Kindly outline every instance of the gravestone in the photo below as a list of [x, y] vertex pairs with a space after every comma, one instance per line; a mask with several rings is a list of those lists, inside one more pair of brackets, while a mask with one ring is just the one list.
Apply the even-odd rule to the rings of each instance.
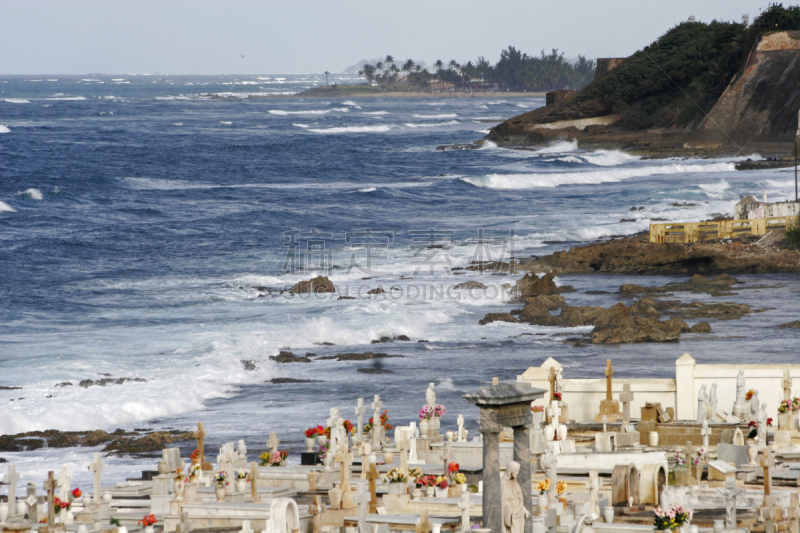
[[615, 466], [612, 472], [612, 505], [615, 507], [633, 507], [639, 505], [639, 473], [634, 464], [628, 465], [619, 465]]
[[471, 496], [469, 490], [462, 493], [461, 499], [458, 506], [462, 513], [461, 520], [461, 533], [469, 533], [471, 526], [470, 512], [471, 502]]
[[55, 531], [56, 527], [55, 520], [56, 513], [55, 512], [55, 490], [57, 486], [53, 471], [49, 471], [47, 479], [44, 483], [44, 488], [47, 492], [47, 501], [48, 531]]
[[714, 461], [710, 461], [708, 465], [708, 477], [710, 481], [725, 481], [729, 478], [734, 478], [738, 469], [723, 461], [718, 460]]
[[204, 439], [207, 435], [202, 422], [198, 422], [197, 426], [197, 430], [194, 432], [194, 436], [197, 440], [197, 448], [199, 451], [199, 458], [202, 470], [209, 471], [213, 469], [212, 465], [205, 460], [204, 443]]
[[612, 383], [613, 369], [611, 359], [607, 359], [605, 371], [606, 381], [606, 399], [601, 401], [599, 413], [595, 417], [595, 421], [598, 423], [602, 422], [604, 415], [610, 423], [616, 423], [620, 417], [619, 402], [612, 399]]
[[357, 417], [357, 423], [356, 427], [357, 431], [357, 435], [359, 440], [363, 439], [363, 429], [364, 415], [366, 411], [366, 407], [364, 405], [364, 398], [358, 398], [357, 405], [355, 409], [355, 413]]
[[369, 507], [370, 500], [364, 484], [360, 483], [357, 488], [356, 502], [358, 507], [358, 533], [370, 533], [367, 523], [368, 505]]
[[105, 465], [102, 461], [100, 452], [94, 452], [94, 459], [90, 466], [90, 469], [93, 473], [93, 503], [100, 503], [102, 486], [101, 479], [101, 472], [105, 469]]
[[63, 501], [69, 501], [71, 480], [73, 476], [70, 464], [64, 464], [61, 468], [58, 480], [59, 494], [59, 498]]
[[16, 486], [20, 479], [20, 475], [16, 473], [16, 467], [14, 463], [9, 463], [7, 472], [4, 478], [4, 481], [8, 488], [9, 516], [8, 521], [14, 521], [17, 515], [16, 496]]
[[383, 404], [380, 399], [380, 395], [374, 395], [374, 399], [371, 405], [373, 412], [372, 437], [372, 445], [373, 451], [378, 451], [382, 450], [381, 433], [382, 426], [380, 421], [381, 411]]
[[745, 489], [736, 487], [736, 483], [735, 479], [728, 479], [726, 482], [726, 487], [717, 489], [718, 493], [725, 497], [726, 503], [726, 528], [733, 529], [737, 527], [736, 508], [736, 498], [741, 494], [745, 493]]
[[280, 441], [277, 436], [277, 432], [270, 432], [270, 436], [267, 442], [267, 445], [270, 450], [270, 453], [274, 453], [278, 451], [278, 447], [280, 443]]

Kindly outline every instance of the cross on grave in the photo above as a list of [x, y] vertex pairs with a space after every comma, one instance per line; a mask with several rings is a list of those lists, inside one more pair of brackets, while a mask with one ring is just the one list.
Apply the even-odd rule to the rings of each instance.
[[373, 412], [372, 436], [373, 450], [377, 451], [381, 449], [381, 426], [380, 417], [383, 404], [380, 399], [380, 395], [374, 395], [374, 400], [371, 405]]
[[250, 472], [251, 494], [251, 502], [255, 503], [259, 502], [258, 489], [258, 482], [259, 472], [258, 467], [256, 462], [250, 462]]
[[312, 503], [309, 507], [309, 511], [313, 518], [313, 533], [322, 533], [321, 514], [322, 516], [322, 505], [318, 496], [314, 496], [312, 502]]
[[708, 426], [708, 420], [704, 420], [702, 428], [700, 432], [702, 436], [703, 440], [704, 457], [708, 453], [709, 445], [709, 439], [711, 432]]
[[606, 400], [612, 401], [612, 381], [613, 371], [611, 359], [607, 359], [605, 373], [606, 378], [607, 382]]
[[93, 499], [94, 503], [99, 503], [101, 500], [101, 491], [102, 487], [101, 482], [101, 471], [105, 468], [105, 464], [101, 460], [101, 456], [100, 452], [94, 452], [94, 461], [90, 464], [90, 469], [93, 473]]
[[471, 528], [470, 510], [471, 504], [471, 496], [469, 491], [467, 491], [462, 493], [461, 499], [458, 505], [459, 509], [462, 511], [461, 524], [461, 533], [468, 533]]
[[362, 462], [362, 466], [361, 479], [367, 479], [367, 474], [369, 467], [369, 455], [367, 452], [368, 447], [368, 443], [363, 442], [359, 442], [357, 452], [361, 457]]
[[48, 476], [44, 484], [44, 488], [47, 492], [48, 529], [55, 530], [55, 490], [57, 486], [53, 471], [49, 471]]
[[544, 524], [546, 529], [548, 533], [557, 533], [557, 526], [558, 518], [557, 511], [554, 507], [549, 507], [546, 515]]
[[619, 400], [623, 405], [623, 420], [622, 422], [623, 426], [629, 425], [631, 420], [630, 417], [630, 405], [632, 401], [634, 396], [629, 383], [623, 384], [623, 392], [624, 393], [620, 394]]
[[26, 487], [26, 501], [28, 505], [28, 519], [34, 523], [37, 523], [38, 519], [38, 500], [36, 488], [36, 484], [29, 482]]
[[789, 370], [788, 369], [783, 372], [782, 386], [783, 390], [783, 398], [786, 402], [791, 401], [790, 397], [791, 395], [792, 379], [791, 379]]
[[771, 495], [772, 487], [772, 469], [774, 466], [774, 461], [770, 448], [764, 448], [762, 457], [760, 463], [764, 470], [763, 474], [764, 486], [765, 506], [766, 504], [766, 498]]
[[589, 489], [589, 494], [590, 514], [595, 518], [600, 517], [599, 502], [599, 473], [598, 469], [594, 468], [589, 470], [590, 477], [586, 484], [586, 488]]
[[194, 433], [194, 438], [197, 439], [197, 449], [199, 450], [200, 464], [203, 465], [205, 464], [204, 444], [204, 439], [207, 434], [204, 429], [202, 422], [198, 422], [197, 429]]
[[736, 487], [736, 480], [731, 478], [726, 481], [726, 487], [717, 489], [718, 493], [725, 497], [726, 501], [726, 527], [730, 529], [735, 529], [737, 524], [736, 511], [736, 497], [744, 493], [745, 489]]
[[59, 498], [64, 501], [68, 501], [69, 497], [70, 489], [70, 483], [73, 476], [70, 464], [64, 464], [61, 468], [58, 480], [59, 494]]
[[360, 440], [363, 436], [363, 423], [364, 415], [366, 411], [363, 398], [358, 398], [357, 402], [357, 406], [355, 409], [355, 413], [357, 416], [357, 435]]
[[377, 514], [377, 504], [376, 485], [376, 481], [379, 476], [376, 466], [373, 462], [369, 464], [369, 469], [367, 473], [367, 479], [369, 483], [370, 501], [370, 514]]
[[555, 399], [555, 390], [556, 378], [557, 380], [556, 374], [555, 367], [551, 366], [550, 371], [548, 378], [550, 385], [550, 402], [553, 402]]
[[416, 526], [416, 533], [427, 533], [431, 531], [431, 524], [429, 521], [429, 516], [428, 511], [420, 511], [418, 520]]
[[277, 432], [270, 432], [270, 436], [267, 442], [267, 446], [269, 447], [271, 453], [275, 453], [278, 449], [280, 442], [277, 436]]
[[9, 518], [12, 519], [16, 516], [16, 485], [20, 480], [20, 475], [16, 473], [15, 464], [11, 463], [8, 466], [8, 470], [4, 478], [4, 482], [7, 484], [8, 488]]
[[765, 496], [764, 508], [760, 509], [760, 514], [765, 523], [765, 533], [775, 533], [775, 521], [776, 515], [774, 507], [773, 496]]
[[451, 445], [450, 441], [446, 441], [443, 445], [443, 452], [441, 458], [444, 463], [444, 476], [448, 479], [448, 483], [452, 483], [452, 475], [450, 472], [448, 467], [451, 461]]
[[360, 483], [357, 488], [356, 501], [358, 505], [358, 527], [359, 533], [369, 533], [369, 529], [367, 523], [368, 506], [370, 502], [369, 496], [366, 492], [366, 488], [364, 484]]
[[344, 493], [349, 492], [350, 490], [349, 476], [350, 472], [349, 466], [352, 459], [352, 454], [348, 453], [346, 445], [340, 447], [339, 451], [335, 457], [336, 461], [340, 464], [340, 485], [339, 489]]

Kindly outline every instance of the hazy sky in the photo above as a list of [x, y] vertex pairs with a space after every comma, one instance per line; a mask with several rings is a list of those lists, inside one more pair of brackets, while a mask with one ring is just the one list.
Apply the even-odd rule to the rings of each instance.
[[558, 48], [572, 58], [581, 53], [592, 58], [626, 56], [646, 45], [691, 14], [701, 21], [716, 19], [740, 21], [745, 12], [754, 18], [769, 0], [498, 0], [337, 0], [314, 1], [228, 0], [0, 0], [0, 74], [79, 74], [98, 72], [121, 74], [144, 73], [198, 74], [339, 72], [358, 61], [391, 54], [398, 59], [468, 61], [482, 55], [495, 63], [502, 48], [512, 45], [529, 53]]

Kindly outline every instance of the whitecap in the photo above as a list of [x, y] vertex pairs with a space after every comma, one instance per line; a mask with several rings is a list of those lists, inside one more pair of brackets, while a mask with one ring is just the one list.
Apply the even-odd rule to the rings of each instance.
[[441, 126], [456, 125], [460, 123], [456, 120], [452, 120], [454, 121], [435, 123], [405, 123], [406, 126], [412, 128], [418, 128], [437, 127]]
[[347, 112], [350, 110], [347, 108], [334, 108], [326, 110], [308, 110], [296, 111], [274, 110], [267, 111], [271, 114], [282, 116], [291, 115], [322, 115], [327, 114], [333, 112]]
[[378, 189], [375, 187], [366, 187], [368, 188], [359, 189], [357, 192], [367, 193], [376, 191]]
[[225, 125], [231, 125], [234, 123], [231, 121], [221, 121], [218, 123]]
[[300, 128], [309, 128], [310, 126], [311, 125], [299, 123], [293, 123], [293, 126]]
[[5, 98], [2, 100], [9, 103], [22, 104], [29, 104], [30, 102], [29, 100], [22, 98]]
[[381, 125], [377, 126], [360, 126], [338, 127], [323, 129], [308, 129], [307, 131], [318, 133], [327, 134], [352, 133], [363, 133], [384, 132], [388, 131], [392, 128], [387, 125]]
[[47, 100], [62, 101], [79, 101], [86, 100], [86, 98], [82, 96], [76, 96], [74, 97], [53, 97], [47, 98]]
[[3, 212], [12, 212], [10, 213], [16, 212], [16, 209], [15, 209], [6, 203], [2, 201], [0, 201], [0, 213]]
[[37, 188], [30, 188], [19, 194], [20, 196], [36, 200], [42, 200], [43, 196], [41, 190]]
[[342, 102], [342, 105], [348, 106], [359, 109], [361, 108], [361, 106], [352, 101], [348, 100], [349, 101]]
[[389, 112], [384, 110], [382, 110], [378, 111], [364, 112], [361, 114], [368, 115], [385, 115], [389, 114]]
[[183, 126], [183, 123], [181, 122], [176, 122], [171, 124], [174, 126]]
[[433, 114], [429, 115], [423, 114], [415, 114], [411, 115], [415, 118], [430, 119], [438, 119], [455, 118], [459, 115], [455, 113], [444, 113], [442, 114]]
[[5, 133], [10, 133], [11, 131], [7, 126], [0, 124], [0, 134]]

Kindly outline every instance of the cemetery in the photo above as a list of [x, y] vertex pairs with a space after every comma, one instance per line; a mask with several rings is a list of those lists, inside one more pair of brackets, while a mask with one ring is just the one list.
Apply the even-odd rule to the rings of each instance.
[[[268, 451], [254, 456], [243, 439], [225, 443], [213, 455], [204, 442], [210, 430], [197, 423], [195, 452], [184, 458], [178, 448], [164, 448], [155, 468], [140, 477], [111, 485], [102, 483], [106, 466], [101, 453], [95, 453], [90, 466], [94, 483], [84, 492], [73, 486], [70, 466], [53, 467], [44, 480], [27, 480], [14, 463], [1, 464], [0, 527], [6, 533], [98, 532], [384, 533], [397, 532], [560, 533], [680, 531], [684, 532], [800, 532], [800, 398], [793, 396], [794, 380], [800, 380], [800, 365], [702, 365], [687, 353], [675, 360], [675, 379], [616, 379], [612, 360], [607, 360], [604, 373], [593, 379], [569, 379], [560, 363], [552, 358], [523, 372], [514, 382], [494, 382], [464, 395], [470, 410], [453, 414], [436, 401], [435, 382], [420, 390], [419, 422], [393, 427], [388, 423], [389, 401], [377, 394], [370, 398], [354, 398], [351, 405], [331, 406], [327, 420], [311, 421], [305, 433], [306, 450], [289, 461], [276, 432], [264, 436]], [[478, 432], [465, 430], [465, 419], [479, 421]]]

